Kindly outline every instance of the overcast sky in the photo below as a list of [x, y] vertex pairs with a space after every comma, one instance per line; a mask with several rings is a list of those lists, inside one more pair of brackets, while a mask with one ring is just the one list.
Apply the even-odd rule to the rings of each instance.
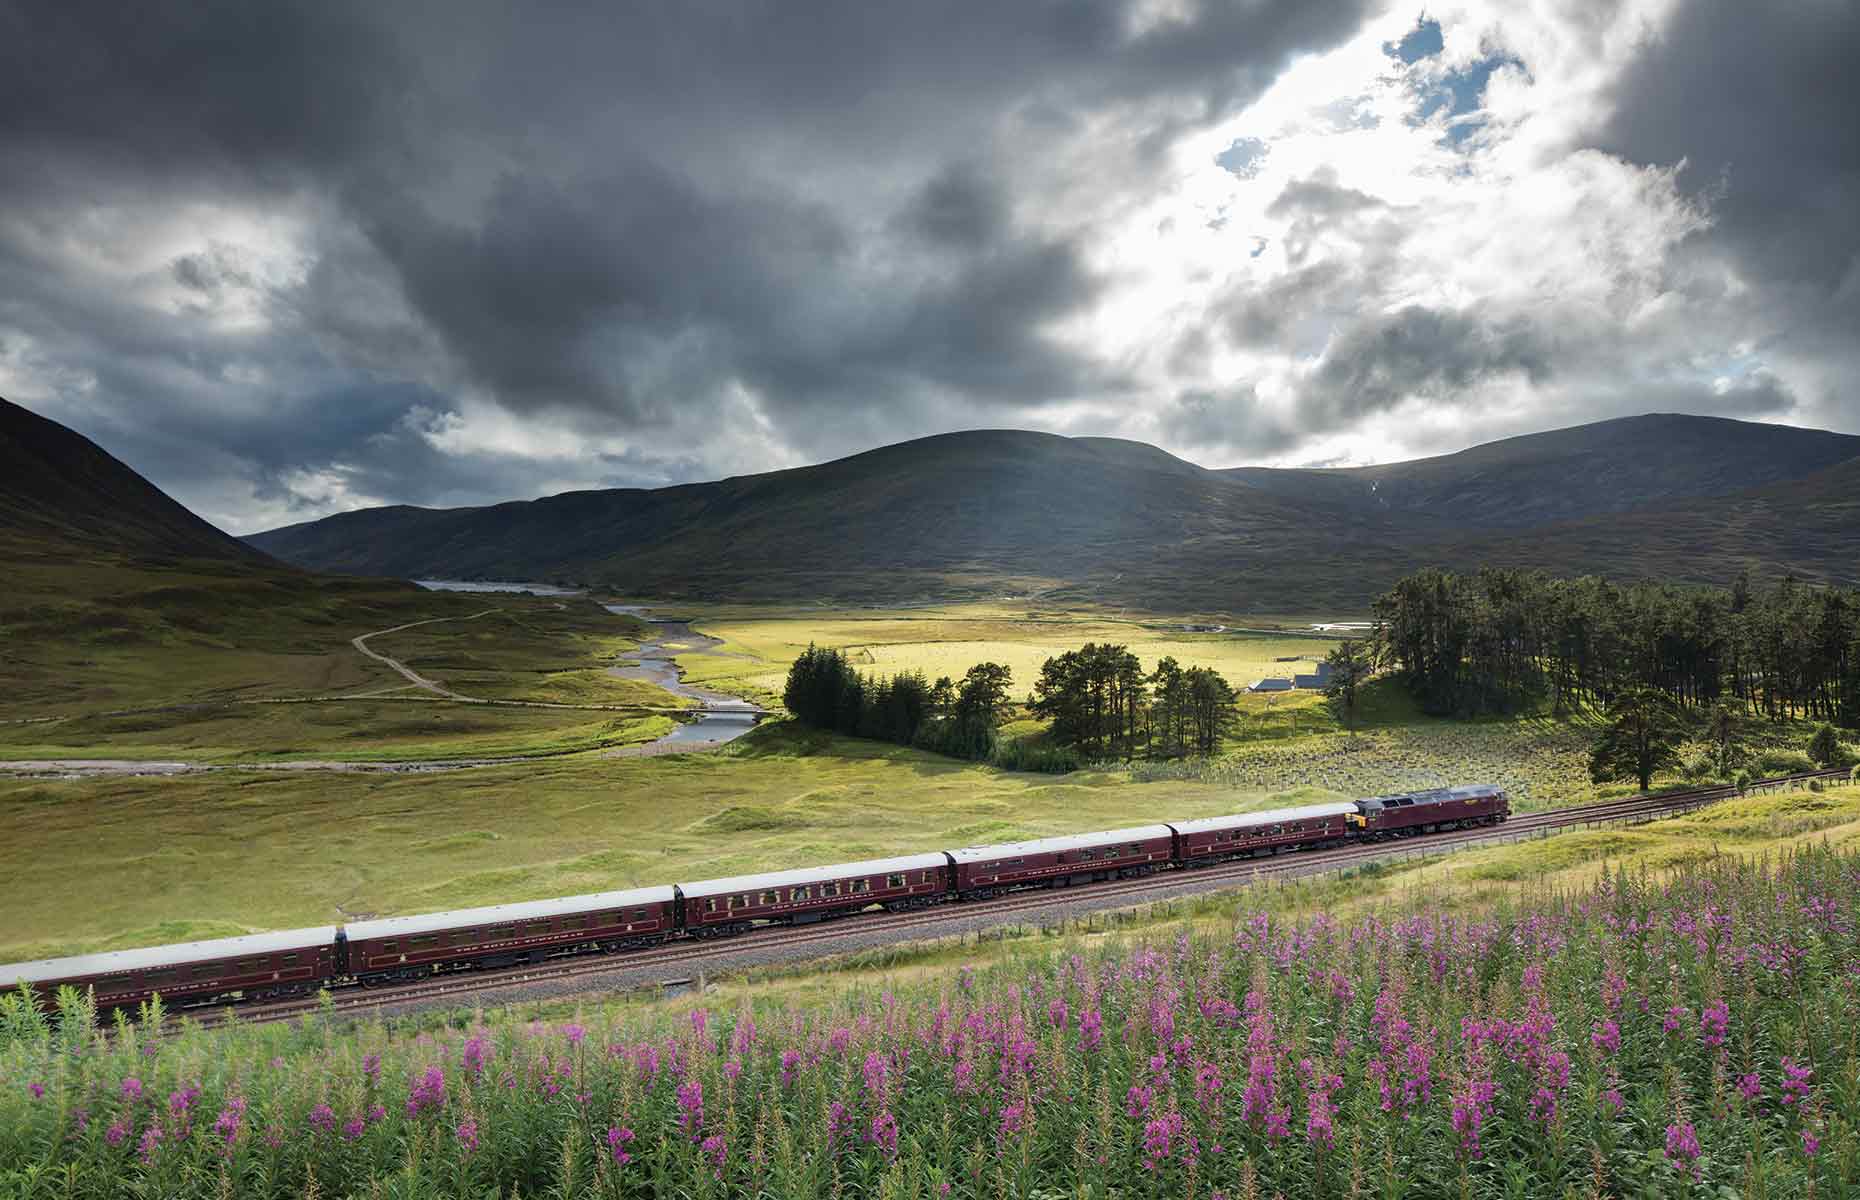
[[651, 486], [791, 466], [953, 428], [1014, 427], [1140, 438], [1207, 465], [1385, 462], [1615, 415], [1678, 410], [1860, 430], [1860, 0], [1543, 0], [1388, 7], [1317, 0], [1142, 0], [542, 4], [0, 0], [0, 394], [90, 435], [212, 521], [241, 533], [377, 502], [461, 505], [591, 486]]

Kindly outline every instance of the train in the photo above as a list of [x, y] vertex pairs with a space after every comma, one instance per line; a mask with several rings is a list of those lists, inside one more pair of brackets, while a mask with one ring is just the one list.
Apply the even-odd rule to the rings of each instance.
[[170, 1009], [305, 997], [318, 989], [403, 983], [453, 973], [514, 967], [566, 956], [643, 949], [679, 940], [705, 940], [880, 911], [899, 911], [1041, 888], [1066, 888], [1247, 858], [1500, 824], [1511, 814], [1508, 795], [1496, 785], [1468, 785], [1329, 803], [765, 873], [251, 935], [0, 965], [0, 988], [29, 987], [48, 1006], [64, 985], [91, 992], [99, 1010], [135, 1008], [158, 994]]

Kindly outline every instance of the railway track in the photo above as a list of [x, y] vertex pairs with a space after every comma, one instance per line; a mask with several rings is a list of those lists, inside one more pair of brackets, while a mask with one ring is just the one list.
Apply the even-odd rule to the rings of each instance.
[[[1394, 859], [1430, 856], [1449, 850], [1514, 842], [1572, 829], [1619, 823], [1642, 823], [1693, 810], [1740, 794], [1734, 786], [1725, 785], [1657, 795], [1640, 795], [1586, 805], [1521, 814], [1500, 825], [1312, 851], [1289, 852], [1076, 887], [1019, 892], [986, 900], [946, 903], [923, 909], [825, 920], [809, 925], [768, 927], [746, 936], [705, 941], [679, 941], [643, 950], [572, 957], [524, 967], [489, 971], [463, 971], [413, 983], [372, 988], [351, 987], [332, 993], [328, 1011], [344, 1014], [467, 996], [480, 992], [668, 964], [683, 972], [760, 947], [829, 947], [854, 935], [895, 933], [897, 940], [931, 939], [963, 930], [978, 920], [1006, 926], [1059, 904], [1089, 902], [1096, 908], [1129, 907], [1160, 894], [1187, 895], [1266, 880], [1322, 874]], [[284, 1020], [325, 1009], [319, 998], [308, 998], [190, 1012], [205, 1027], [224, 1023], [234, 1015], [245, 1023]], [[1743, 794], [1778, 790], [1846, 775], [1842, 770], [1803, 773], [1753, 782]]]

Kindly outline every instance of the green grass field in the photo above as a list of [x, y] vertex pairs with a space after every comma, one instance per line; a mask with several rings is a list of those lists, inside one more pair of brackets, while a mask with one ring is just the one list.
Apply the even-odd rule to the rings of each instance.
[[8, 879], [8, 919], [0, 930], [0, 960], [323, 922], [347, 915], [404, 913], [624, 887], [1216, 813], [1319, 798], [1315, 792], [1251, 793], [1197, 781], [1137, 785], [1120, 773], [1052, 777], [1005, 773], [896, 747], [805, 734], [782, 724], [715, 753], [639, 758], [579, 757], [435, 775], [224, 773], [184, 777], [0, 781], [0, 875]]
[[[53, 673], [49, 659], [62, 652], [73, 698], [41, 704], [31, 686], [0, 722], [0, 759], [85, 758], [173, 758], [203, 762], [305, 758], [371, 761], [566, 753], [648, 741], [671, 730], [672, 717], [644, 712], [599, 712], [593, 706], [685, 707], [686, 702], [651, 684], [614, 678], [606, 669], [651, 631], [635, 618], [612, 614], [587, 599], [409, 592], [384, 583], [309, 599], [286, 590], [285, 609], [270, 626], [231, 612], [269, 584], [239, 578], [181, 601], [166, 599], [156, 641], [94, 641], [81, 622], [57, 640], [19, 642], [37, 648], [39, 671]], [[352, 648], [350, 637], [435, 616], [445, 620], [369, 640], [370, 646], [471, 697], [588, 706], [569, 710], [460, 704], [439, 699]], [[176, 616], [222, 622], [212, 639], [176, 633]], [[277, 650], [257, 648], [261, 628], [272, 633]]]

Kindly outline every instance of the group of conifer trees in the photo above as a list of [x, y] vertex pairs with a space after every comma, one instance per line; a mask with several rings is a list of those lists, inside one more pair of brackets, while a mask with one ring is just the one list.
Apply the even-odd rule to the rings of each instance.
[[1007, 703], [1012, 671], [1002, 664], [984, 663], [971, 667], [960, 682], [943, 676], [931, 684], [921, 672], [909, 672], [887, 677], [860, 672], [839, 649], [810, 646], [791, 664], [782, 702], [791, 714], [809, 726], [853, 736], [913, 745], [967, 759], [987, 760], [996, 752], [998, 722]]
[[1623, 586], [1593, 577], [1561, 579], [1534, 572], [1487, 569], [1472, 575], [1425, 569], [1401, 580], [1375, 603], [1374, 655], [1382, 668], [1394, 671], [1427, 713], [1469, 715], [1514, 712], [1550, 701], [1559, 711], [1577, 705], [1606, 706], [1628, 689], [1654, 688], [1682, 712], [1704, 712], [1721, 699], [1740, 700], [1752, 713], [1774, 720], [1804, 718], [1860, 727], [1860, 593], [1785, 580], [1759, 589], [1743, 578], [1730, 588], [1645, 583]]
[[1091, 759], [1213, 752], [1237, 693], [1217, 671], [1164, 659], [1148, 674], [1125, 645], [1089, 644], [1046, 660], [1027, 706], [1033, 715], [1050, 721], [1045, 747], [999, 741], [997, 729], [1009, 706], [1010, 668], [997, 663], [977, 663], [960, 681], [944, 677], [930, 683], [919, 671], [887, 676], [863, 673], [838, 649], [810, 646], [792, 663], [782, 699], [789, 712], [807, 725], [852, 736], [890, 741], [1020, 769], [1069, 770]]
[[1049, 738], [1057, 744], [1071, 746], [1092, 757], [1130, 757], [1140, 752], [1162, 755], [1213, 752], [1237, 694], [1219, 673], [1206, 667], [1183, 667], [1172, 657], [1162, 658], [1154, 672], [1145, 673], [1137, 656], [1124, 645], [1086, 643], [1082, 648], [1047, 659], [1035, 684], [1030, 707], [1033, 714], [1050, 721]]

